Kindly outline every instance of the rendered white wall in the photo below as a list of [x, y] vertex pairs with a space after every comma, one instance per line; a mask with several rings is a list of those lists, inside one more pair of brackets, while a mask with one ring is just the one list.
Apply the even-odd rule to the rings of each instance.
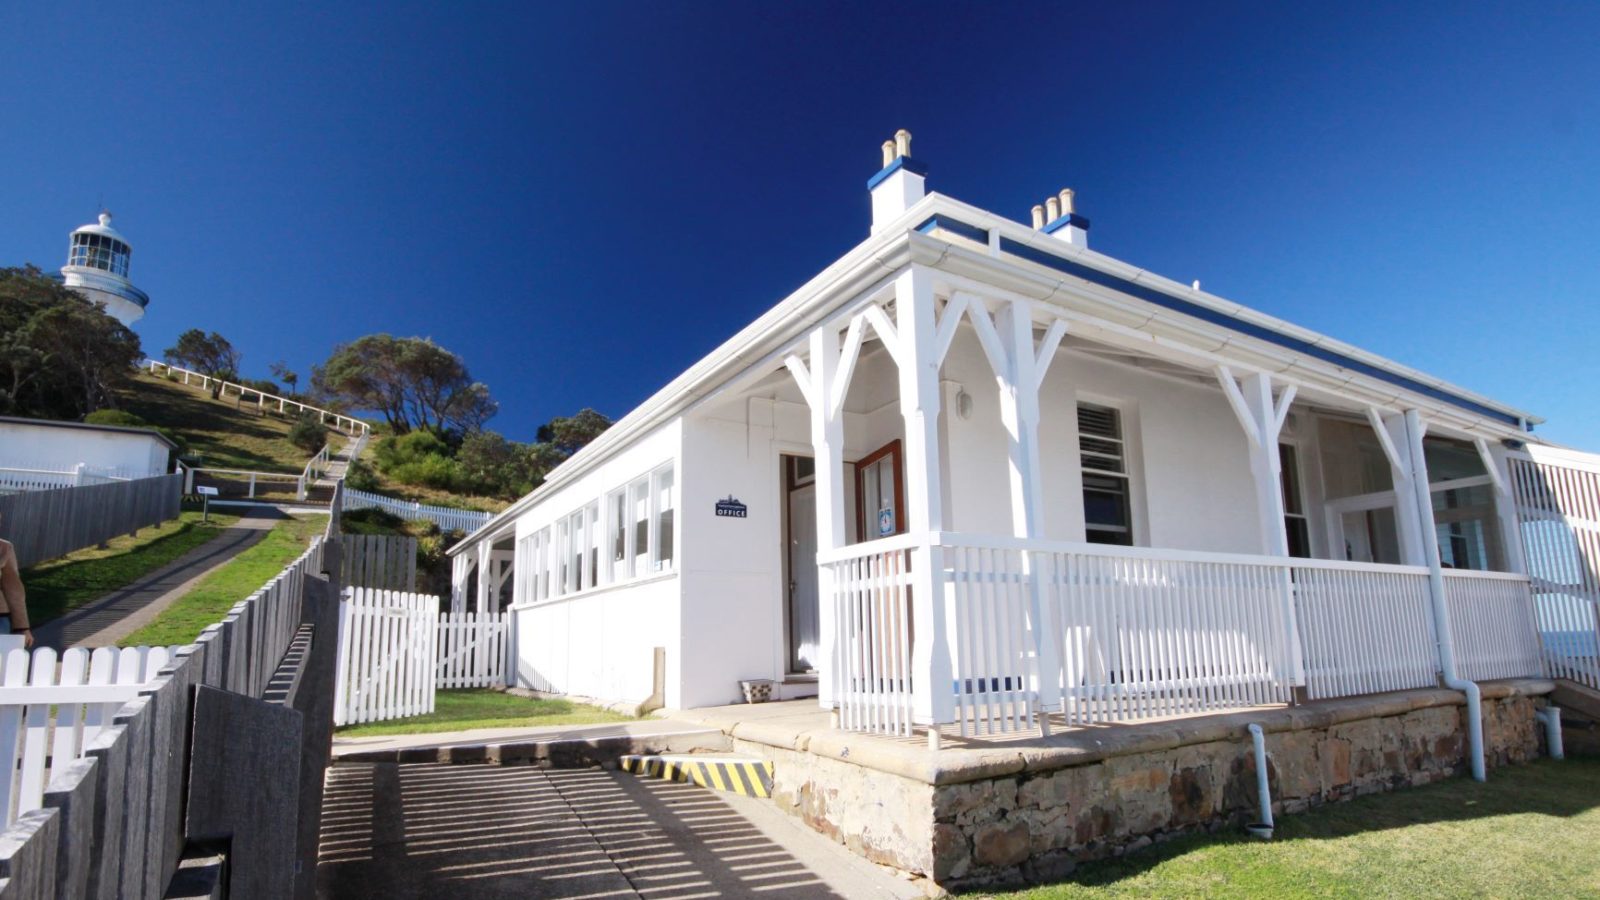
[[[784, 511], [778, 449], [775, 444], [774, 403], [749, 401], [747, 422], [701, 417], [686, 418], [683, 427], [685, 468], [682, 483], [683, 610], [684, 700], [688, 706], [718, 705], [735, 702], [740, 698], [739, 679], [782, 678], [786, 655], [782, 517]], [[731, 496], [747, 505], [749, 517], [742, 519], [715, 516], [715, 501]]]
[[[1261, 552], [1244, 434], [1219, 388], [1163, 378], [1066, 350], [1057, 356], [1041, 389], [1040, 445], [1045, 503], [1044, 528], [1048, 539], [1078, 541], [1084, 538], [1080, 471], [1077, 444], [1076, 404], [1084, 400], [1121, 409], [1132, 485], [1136, 543], [1156, 547], [1250, 553]], [[1011, 528], [1006, 434], [1000, 422], [997, 389], [992, 371], [970, 330], [962, 330], [946, 360], [942, 378], [961, 384], [973, 399], [971, 416], [963, 421], [953, 410], [954, 387], [948, 389], [942, 424], [946, 437], [949, 496], [946, 515], [951, 530], [1007, 534]]]
[[14, 422], [0, 422], [0, 466], [33, 467], [65, 471], [80, 463], [96, 468], [109, 470], [121, 477], [141, 477], [164, 474], [169, 465], [169, 447], [154, 435]]

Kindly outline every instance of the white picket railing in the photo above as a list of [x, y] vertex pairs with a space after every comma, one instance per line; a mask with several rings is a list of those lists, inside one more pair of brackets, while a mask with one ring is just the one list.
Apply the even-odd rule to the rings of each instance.
[[1450, 570], [1444, 573], [1445, 595], [1449, 611], [1450, 625], [1461, 676], [1472, 681], [1518, 677], [1543, 672], [1543, 657], [1528, 580], [1521, 576], [1499, 573]]
[[1427, 568], [1419, 567], [1298, 560], [1294, 569], [1297, 617], [1305, 660], [1306, 689], [1310, 700], [1427, 687], [1437, 685], [1437, 656]]
[[839, 706], [841, 728], [909, 736], [912, 728], [910, 550], [907, 541], [892, 539], [858, 546], [862, 553], [824, 564], [831, 570], [831, 601], [833, 608], [833, 692]]
[[[1035, 727], [1037, 709], [1059, 707], [1067, 725], [1148, 719], [1285, 703], [1299, 684], [1313, 700], [1436, 685], [1438, 662], [1427, 568], [1039, 541], [948, 533], [873, 541], [818, 556], [827, 573], [834, 648], [831, 696], [846, 730], [908, 735], [913, 724], [957, 724], [962, 735], [1015, 733]], [[1527, 578], [1499, 573], [1452, 571], [1444, 576], [1458, 660], [1466, 677], [1480, 679], [1537, 676], [1544, 674]], [[933, 612], [944, 619], [944, 646], [922, 647], [919, 659], [941, 658], [952, 674], [949, 699], [915, 694], [946, 689], [911, 668], [911, 660], [933, 630], [912, 621], [911, 575], [936, 546], [942, 561], [935, 583], [945, 585]]]
[[1285, 594], [1289, 587], [1287, 567], [1259, 558], [1098, 547], [1081, 551], [1039, 554], [1046, 585], [1047, 619], [1057, 622], [1054, 640], [1063, 665], [1063, 711], [1069, 724], [1152, 718], [1286, 702], [1298, 659]]
[[56, 773], [84, 755], [84, 750], [126, 702], [133, 699], [168, 661], [171, 651], [164, 647], [68, 649], [58, 657], [55, 650], [43, 647], [30, 652], [18, 647], [5, 652], [0, 677], [0, 763], [5, 774], [0, 776], [0, 828], [8, 827], [19, 815], [41, 808], [44, 791]]
[[410, 521], [430, 521], [436, 524], [443, 530], [454, 530], [470, 533], [487, 523], [492, 516], [488, 513], [425, 505], [347, 488], [344, 492], [343, 510], [353, 510], [367, 508], [378, 508]]
[[505, 613], [467, 612], [463, 613], [440, 613], [437, 619], [437, 641], [438, 655], [435, 685], [442, 689], [502, 686], [507, 683], [509, 641], [508, 617]]
[[209, 390], [213, 381], [220, 382], [219, 397], [224, 396], [230, 390], [234, 390], [241, 400], [250, 395], [255, 395], [258, 408], [263, 409], [270, 405], [276, 405], [278, 412], [282, 413], [292, 408], [304, 413], [316, 413], [324, 425], [332, 417], [336, 428], [349, 433], [365, 432], [370, 429], [366, 422], [329, 410], [308, 405], [301, 402], [221, 379], [215, 379], [195, 371], [155, 360], [148, 360], [145, 366], [153, 375], [169, 374], [180, 377], [184, 385], [199, 384], [202, 389]]

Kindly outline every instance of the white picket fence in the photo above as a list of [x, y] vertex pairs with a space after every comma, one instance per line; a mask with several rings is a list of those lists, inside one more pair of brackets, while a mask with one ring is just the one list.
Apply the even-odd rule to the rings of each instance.
[[438, 649], [436, 687], [446, 689], [497, 686], [507, 684], [508, 659], [508, 616], [504, 613], [467, 612], [440, 614], [437, 621]]
[[19, 647], [5, 651], [0, 674], [0, 762], [10, 777], [0, 777], [0, 828], [7, 827], [20, 815], [41, 808], [44, 791], [57, 772], [77, 760], [123, 705], [136, 697], [168, 662], [173, 648], [160, 647], [69, 649], [58, 656], [54, 649], [42, 648], [29, 652]]
[[430, 521], [436, 524], [443, 530], [455, 530], [470, 534], [486, 523], [491, 517], [490, 513], [433, 506], [399, 500], [381, 495], [346, 488], [344, 492], [343, 510], [353, 510], [367, 508], [378, 508], [407, 520], [416, 521]]
[[346, 725], [423, 715], [434, 711], [435, 690], [506, 685], [509, 652], [508, 617], [503, 613], [441, 614], [441, 599], [432, 595], [351, 587], [341, 605], [338, 665], [335, 700], [335, 725]]
[[130, 470], [119, 467], [98, 467], [80, 463], [68, 466], [39, 463], [17, 463], [0, 466], [0, 491], [13, 492], [42, 490], [107, 483], [160, 474], [156, 472], [135, 474]]
[[343, 725], [423, 715], [434, 710], [438, 598], [431, 595], [351, 587], [340, 607], [339, 654], [335, 693], [335, 725]]

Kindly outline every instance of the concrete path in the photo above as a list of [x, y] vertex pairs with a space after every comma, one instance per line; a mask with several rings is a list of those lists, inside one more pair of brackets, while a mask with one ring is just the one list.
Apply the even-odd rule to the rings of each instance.
[[105, 646], [113, 644], [140, 628], [194, 587], [201, 579], [259, 541], [284, 515], [270, 508], [256, 508], [242, 514], [237, 523], [224, 530], [214, 539], [127, 586], [80, 607], [35, 629], [36, 643], [60, 650], [75, 646]]
[[769, 804], [691, 786], [598, 769], [545, 770], [530, 766], [451, 765], [378, 763], [340, 765], [330, 769], [324, 807], [317, 895], [323, 898], [648, 898], [664, 900], [712, 897], [829, 898], [911, 898], [923, 896], [917, 886], [884, 871], [784, 816]]

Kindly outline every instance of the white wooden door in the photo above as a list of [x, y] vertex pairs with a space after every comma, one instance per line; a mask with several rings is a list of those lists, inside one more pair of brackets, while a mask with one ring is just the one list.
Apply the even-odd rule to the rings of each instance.
[[818, 582], [815, 484], [791, 490], [788, 495], [788, 595], [790, 671], [802, 673], [816, 671], [821, 663], [821, 638]]

